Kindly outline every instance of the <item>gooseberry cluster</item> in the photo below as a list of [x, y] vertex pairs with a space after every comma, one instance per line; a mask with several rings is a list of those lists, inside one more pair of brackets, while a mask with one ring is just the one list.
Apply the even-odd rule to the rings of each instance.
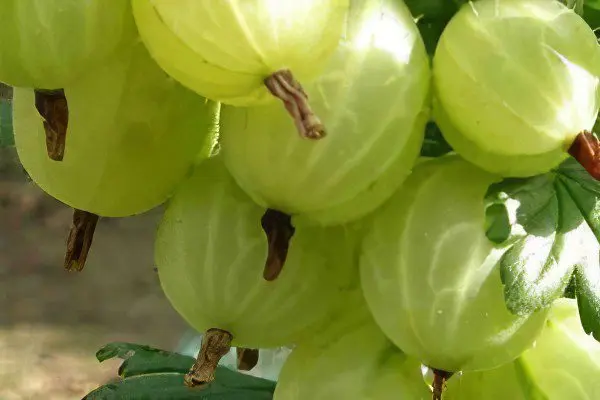
[[[414, 16], [402, 0], [122, 0], [0, 0], [0, 81], [14, 86], [13, 119], [16, 146], [23, 168], [44, 191], [75, 210], [64, 263], [67, 270], [83, 269], [99, 218], [136, 215], [166, 202], [166, 209], [156, 236], [155, 259], [164, 294], [185, 320], [204, 334], [202, 348], [184, 383], [201, 390], [212, 381], [219, 360], [235, 345], [242, 356], [263, 347], [295, 346], [282, 371], [275, 394], [276, 400], [385, 399], [464, 399], [503, 398], [600, 399], [598, 363], [587, 359], [600, 353], [600, 345], [583, 330], [575, 301], [562, 299], [546, 307], [514, 314], [506, 305], [499, 264], [514, 242], [489, 240], [486, 230], [486, 194], [497, 182], [547, 173], [571, 156], [594, 178], [600, 178], [600, 143], [592, 132], [599, 110], [600, 47], [592, 28], [573, 10], [556, 0], [478, 0], [460, 6], [444, 30], [431, 59]], [[434, 159], [419, 157], [429, 122], [434, 121], [454, 152]], [[511, 250], [524, 272], [537, 263], [532, 255]], [[587, 234], [573, 225], [572, 235]]]

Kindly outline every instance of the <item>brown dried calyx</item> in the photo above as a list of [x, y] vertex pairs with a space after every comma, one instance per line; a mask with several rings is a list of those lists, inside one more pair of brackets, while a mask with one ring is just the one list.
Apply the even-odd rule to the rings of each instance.
[[258, 363], [259, 359], [259, 349], [253, 349], [237, 347], [236, 349], [237, 359], [237, 369], [244, 371], [249, 371], [253, 369]]
[[275, 72], [264, 80], [264, 83], [272, 95], [280, 99], [284, 104], [287, 111], [293, 119], [298, 132], [301, 137], [311, 139], [322, 139], [326, 134], [324, 126], [320, 119], [313, 111], [310, 106], [307, 93], [304, 90], [301, 85], [294, 77], [290, 70], [285, 69]]
[[577, 136], [569, 149], [568, 153], [579, 162], [594, 179], [600, 180], [600, 141], [592, 132], [584, 131]]
[[267, 237], [268, 243], [268, 253], [263, 274], [263, 278], [268, 281], [274, 281], [280, 274], [286, 261], [289, 247], [289, 243], [295, 232], [295, 228], [291, 225], [291, 216], [273, 209], [267, 209], [261, 220], [262, 227]]
[[80, 271], [84, 268], [89, 251], [91, 247], [96, 226], [99, 219], [98, 215], [84, 211], [75, 209], [73, 215], [73, 219], [67, 242], [67, 248], [64, 265], [68, 271]]
[[68, 103], [63, 89], [51, 90], [47, 90], [35, 89], [35, 106], [39, 114], [44, 120], [43, 124], [46, 137], [46, 147], [49, 158], [55, 161], [62, 161], [64, 157], [69, 116]]
[[434, 376], [432, 388], [432, 400], [442, 400], [443, 392], [445, 389], [447, 380], [453, 376], [453, 373], [445, 371], [432, 368]]
[[215, 380], [215, 373], [220, 359], [230, 351], [231, 346], [231, 342], [233, 338], [232, 334], [224, 330], [214, 328], [208, 330], [204, 335], [201, 349], [194, 364], [190, 370], [186, 375], [184, 379], [185, 384], [189, 387], [203, 387]]

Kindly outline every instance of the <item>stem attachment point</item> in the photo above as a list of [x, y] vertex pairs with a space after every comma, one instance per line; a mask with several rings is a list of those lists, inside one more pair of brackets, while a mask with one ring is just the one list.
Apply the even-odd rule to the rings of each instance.
[[73, 215], [73, 219], [67, 242], [67, 248], [64, 265], [66, 270], [71, 271], [80, 271], [84, 268], [87, 257], [92, 244], [95, 230], [99, 217], [98, 215], [84, 211], [75, 209]]
[[308, 96], [298, 81], [293, 76], [292, 72], [286, 69], [275, 72], [264, 80], [264, 84], [272, 94], [283, 102], [288, 113], [292, 117], [297, 130], [301, 137], [315, 140], [320, 139], [326, 136], [325, 127], [317, 115], [313, 112], [308, 101]]
[[35, 89], [35, 106], [39, 114], [44, 120], [43, 125], [46, 137], [46, 147], [49, 158], [55, 161], [62, 161], [64, 156], [66, 141], [69, 113], [67, 100], [63, 89], [51, 90], [43, 90]]
[[224, 330], [213, 328], [205, 332], [202, 342], [202, 346], [195, 363], [186, 375], [184, 379], [186, 386], [191, 387], [204, 387], [215, 380], [215, 373], [220, 359], [230, 351], [231, 346], [231, 342], [233, 338], [232, 334]]
[[445, 388], [447, 380], [453, 376], [453, 373], [445, 371], [432, 368], [432, 373], [433, 371], [434, 376], [432, 388], [432, 400], [442, 400], [443, 392]]
[[280, 274], [286, 261], [289, 247], [289, 243], [295, 232], [295, 228], [291, 225], [291, 216], [287, 214], [271, 209], [267, 209], [261, 220], [262, 227], [267, 237], [268, 243], [268, 253], [263, 274], [263, 278], [268, 281], [274, 281]]

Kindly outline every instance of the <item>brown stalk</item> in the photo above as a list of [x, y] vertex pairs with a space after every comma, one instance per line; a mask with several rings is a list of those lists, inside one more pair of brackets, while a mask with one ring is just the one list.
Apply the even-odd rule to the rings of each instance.
[[232, 334], [224, 330], [214, 328], [208, 330], [204, 335], [201, 349], [194, 364], [190, 370], [186, 375], [184, 379], [185, 384], [189, 387], [204, 387], [215, 380], [215, 372], [221, 358], [227, 354], [230, 350], [233, 338]]
[[308, 96], [300, 84], [294, 77], [290, 70], [285, 69], [275, 72], [264, 80], [265, 85], [271, 94], [282, 101], [288, 113], [292, 118], [297, 130], [301, 137], [311, 139], [321, 139], [326, 136], [325, 128], [319, 117], [315, 114], [310, 105], [308, 100]]
[[442, 400], [443, 392], [445, 389], [447, 380], [452, 377], [453, 373], [441, 370], [436, 369], [432, 369], [434, 376], [432, 388], [432, 400]]
[[85, 265], [89, 251], [91, 247], [96, 226], [99, 219], [98, 215], [84, 211], [75, 209], [73, 215], [73, 219], [67, 242], [67, 248], [64, 265], [68, 271], [81, 271]]

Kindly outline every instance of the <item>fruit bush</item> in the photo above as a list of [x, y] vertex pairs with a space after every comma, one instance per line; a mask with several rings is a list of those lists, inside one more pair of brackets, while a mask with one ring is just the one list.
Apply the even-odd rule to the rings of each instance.
[[[386, 399], [600, 399], [600, 140], [595, 133], [600, 105], [600, 46], [594, 30], [600, 26], [599, 0], [239, 0], [117, 0], [109, 2], [66, 0], [0, 0], [0, 145], [15, 146], [23, 168], [41, 189], [73, 209], [73, 222], [65, 245], [65, 269], [83, 273], [87, 257], [93, 257], [93, 230], [104, 218], [132, 216], [165, 203], [164, 217], [156, 234], [155, 257], [162, 289], [175, 310], [203, 337], [196, 357], [130, 343], [112, 342], [98, 352], [97, 359], [123, 358], [118, 380], [95, 389], [85, 399], [273, 399], [277, 400]], [[268, 377], [252, 373], [278, 346], [292, 352]]]

